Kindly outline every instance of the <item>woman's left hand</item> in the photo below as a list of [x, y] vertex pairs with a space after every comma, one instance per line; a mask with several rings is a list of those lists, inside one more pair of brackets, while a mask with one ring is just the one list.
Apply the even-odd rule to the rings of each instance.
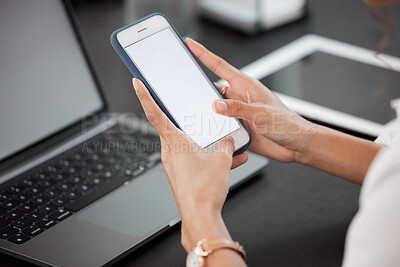
[[187, 251], [191, 249], [198, 240], [205, 238], [211, 239], [220, 238], [231, 238], [221, 218], [221, 211], [229, 189], [229, 178], [230, 170], [246, 162], [248, 157], [244, 153], [233, 158], [234, 148], [234, 141], [230, 136], [219, 141], [217, 149], [212, 152], [207, 152], [174, 125], [157, 105], [141, 81], [134, 79], [133, 83], [138, 97], [149, 121], [159, 133], [162, 147], [161, 158], [176, 202], [181, 215], [182, 223], [182, 244]]

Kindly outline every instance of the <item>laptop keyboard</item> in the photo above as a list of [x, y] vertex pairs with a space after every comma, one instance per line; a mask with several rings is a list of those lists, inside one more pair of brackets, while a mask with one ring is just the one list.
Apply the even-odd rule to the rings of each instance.
[[157, 136], [144, 134], [139, 132], [128, 134], [121, 133], [115, 127], [101, 134], [27, 173], [23, 174], [10, 184], [0, 188], [0, 237], [16, 244], [21, 244], [45, 231], [124, 183], [134, 178], [155, 165], [160, 161], [160, 144]]

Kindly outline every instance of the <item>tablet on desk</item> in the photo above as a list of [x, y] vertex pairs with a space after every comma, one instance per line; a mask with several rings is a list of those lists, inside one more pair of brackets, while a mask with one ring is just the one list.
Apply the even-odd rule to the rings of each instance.
[[395, 113], [390, 107], [390, 99], [400, 98], [400, 59], [395, 57], [382, 54], [377, 58], [374, 51], [314, 35], [307, 35], [244, 67], [242, 71], [258, 79], [272, 90], [291, 108], [300, 114], [309, 118], [346, 129], [373, 136], [379, 135], [382, 130], [383, 125], [395, 117]]

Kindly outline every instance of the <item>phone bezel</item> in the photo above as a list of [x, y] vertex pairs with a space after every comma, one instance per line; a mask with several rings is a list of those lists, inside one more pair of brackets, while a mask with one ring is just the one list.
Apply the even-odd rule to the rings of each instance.
[[[134, 64], [143, 77], [144, 77], [139, 68], [131, 58], [129, 54], [126, 52], [125, 48], [156, 33], [165, 29], [169, 28], [185, 50], [194, 63], [216, 93], [218, 97], [222, 99], [223, 97], [219, 91], [198, 63], [196, 59], [177, 33], [173, 27], [165, 17], [160, 14], [155, 14], [143, 20], [120, 31], [116, 34], [116, 38], [124, 51], [130, 59], [132, 64]], [[250, 137], [240, 120], [236, 119], [240, 127], [226, 136], [231, 136], [235, 142], [235, 151], [240, 150], [250, 142]], [[214, 150], [217, 146], [217, 144], [220, 138], [204, 148], [205, 150], [210, 151]], [[149, 87], [158, 98], [162, 102], [156, 91]], [[171, 113], [169, 117], [174, 119]], [[179, 126], [174, 120], [174, 124]]]

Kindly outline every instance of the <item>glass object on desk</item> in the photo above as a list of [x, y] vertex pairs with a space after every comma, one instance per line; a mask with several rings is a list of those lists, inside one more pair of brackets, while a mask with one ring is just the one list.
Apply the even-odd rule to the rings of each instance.
[[320, 52], [316, 52], [273, 73], [260, 81], [272, 90], [346, 113], [379, 123], [384, 124], [396, 117], [395, 113], [390, 106], [390, 101], [396, 98], [400, 98], [400, 73], [394, 70], [392, 80], [389, 70], [336, 56]]

